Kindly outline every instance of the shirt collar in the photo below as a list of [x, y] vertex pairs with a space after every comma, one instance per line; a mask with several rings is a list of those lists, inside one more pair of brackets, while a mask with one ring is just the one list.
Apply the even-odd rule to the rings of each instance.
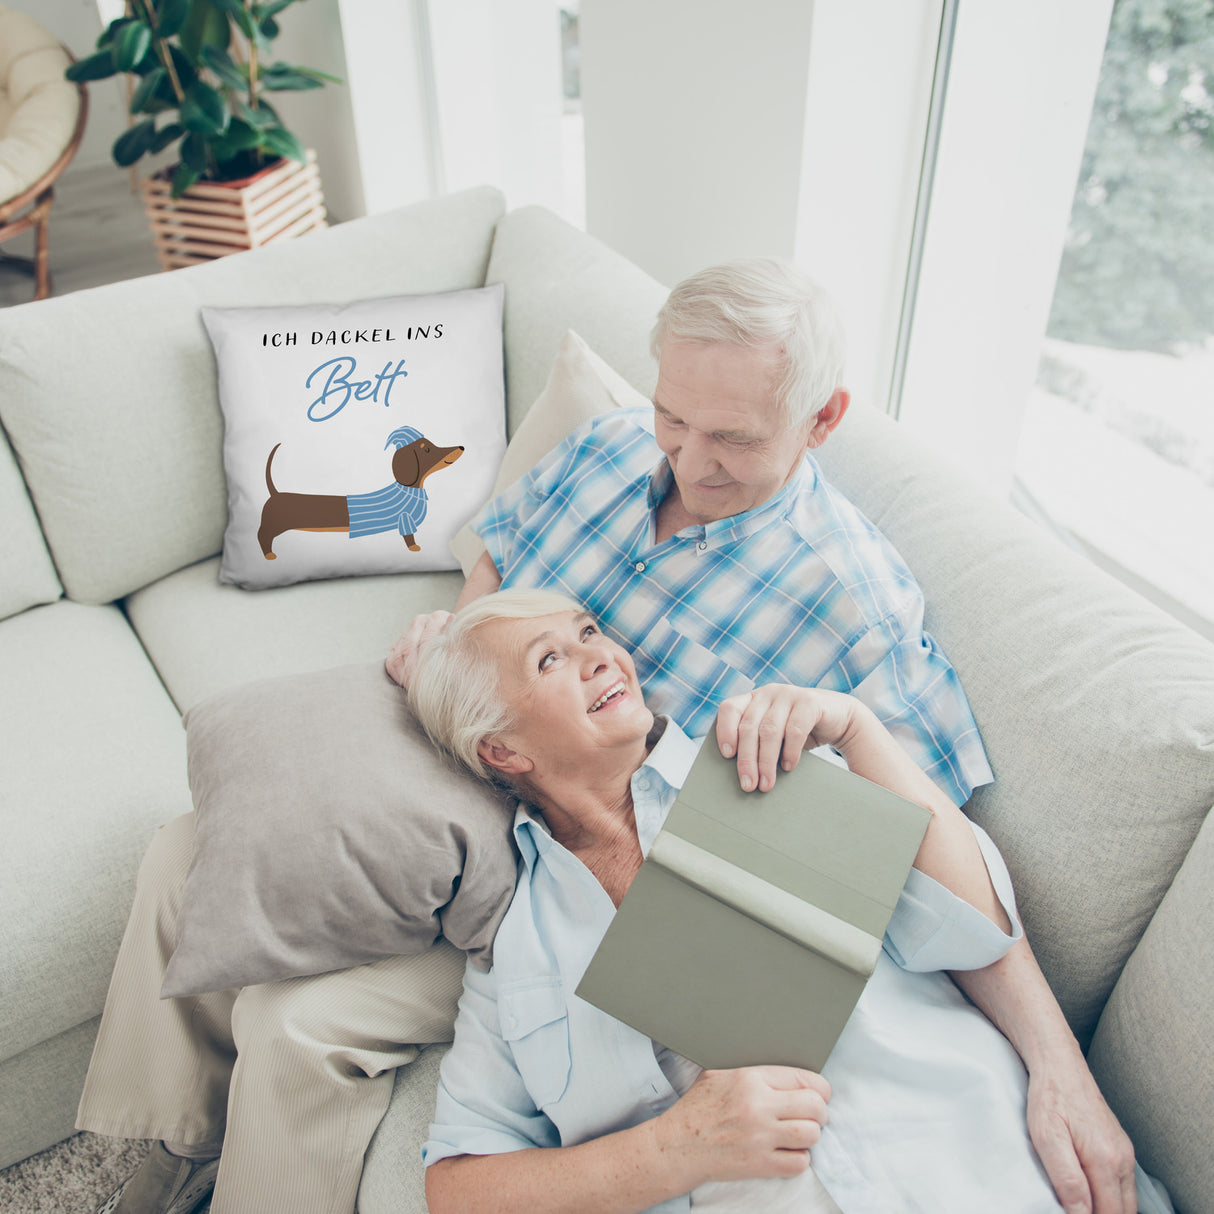
[[[659, 715], [655, 720], [654, 734], [658, 736], [645, 761], [632, 776], [631, 785], [639, 839], [645, 855], [662, 825], [700, 748], [700, 742], [689, 738], [671, 718]], [[530, 873], [539, 859], [557, 845], [540, 814], [521, 801], [515, 814], [514, 833], [523, 861]]]
[[[815, 460], [807, 453], [793, 477], [774, 497], [749, 511], [700, 526], [690, 526], [675, 534], [705, 541], [714, 546], [744, 540], [773, 521], [788, 514], [800, 495], [814, 492], [818, 483], [818, 468]], [[673, 472], [667, 459], [663, 457], [650, 475], [647, 496], [648, 509], [655, 518], [658, 506], [674, 486]]]

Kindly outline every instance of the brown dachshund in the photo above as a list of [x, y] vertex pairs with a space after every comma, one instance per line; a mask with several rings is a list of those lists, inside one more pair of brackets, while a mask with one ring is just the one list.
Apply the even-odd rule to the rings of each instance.
[[263, 508], [257, 538], [266, 560], [277, 559], [272, 547], [274, 539], [284, 531], [346, 532], [353, 538], [397, 529], [412, 553], [421, 550], [414, 535], [427, 513], [427, 495], [422, 485], [430, 474], [457, 461], [464, 452], [464, 446], [438, 447], [415, 429], [407, 426], [392, 432], [385, 447], [396, 445], [391, 464], [394, 483], [376, 492], [345, 496], [278, 492], [271, 477], [271, 464], [280, 443], [271, 450], [266, 466], [266, 480], [269, 497]]

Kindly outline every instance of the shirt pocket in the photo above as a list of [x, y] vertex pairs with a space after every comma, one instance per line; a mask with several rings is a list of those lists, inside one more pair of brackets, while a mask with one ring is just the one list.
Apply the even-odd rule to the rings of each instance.
[[[646, 690], [646, 703], [656, 712], [670, 714], [692, 737], [706, 732], [715, 714], [715, 708], [726, 698], [753, 690], [753, 679], [671, 624], [667, 617], [657, 619], [638, 649], [648, 659], [649, 668], [640, 678]], [[690, 721], [680, 720], [681, 715], [689, 715]], [[705, 715], [708, 723], [699, 719]]]
[[538, 1108], [544, 1109], [560, 1100], [568, 1087], [571, 1065], [568, 1009], [559, 977], [512, 984], [498, 993], [502, 1035], [510, 1047], [523, 1082]]

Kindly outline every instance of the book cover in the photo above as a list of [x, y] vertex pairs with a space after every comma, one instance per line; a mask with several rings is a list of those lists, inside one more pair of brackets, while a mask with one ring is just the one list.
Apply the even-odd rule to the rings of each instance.
[[929, 811], [817, 755], [806, 754], [793, 772], [779, 774], [771, 792], [746, 794], [740, 790], [734, 761], [723, 758], [712, 735], [702, 747], [684, 787], [576, 990], [579, 996], [705, 1068], [723, 1068], [776, 1063], [821, 1070], [876, 964], [883, 936], [931, 817]]

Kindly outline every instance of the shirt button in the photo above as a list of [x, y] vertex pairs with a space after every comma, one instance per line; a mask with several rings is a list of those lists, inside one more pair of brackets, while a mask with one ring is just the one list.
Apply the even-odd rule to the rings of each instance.
[[643, 573], [646, 568], [646, 564], [642, 561], [637, 561], [634, 567], [635, 571], [639, 573]]
[[708, 546], [706, 541], [700, 541], [697, 546], [699, 551], [705, 551]]

